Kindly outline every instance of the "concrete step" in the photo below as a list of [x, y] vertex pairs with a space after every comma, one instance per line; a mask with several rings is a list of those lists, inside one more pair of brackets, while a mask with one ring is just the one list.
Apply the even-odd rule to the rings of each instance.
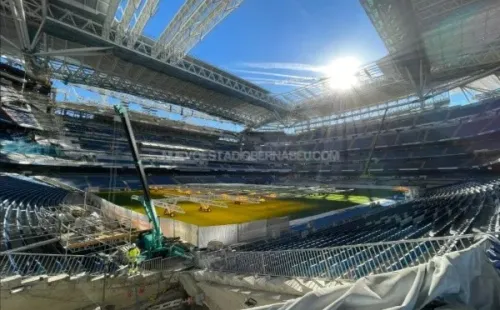
[[13, 294], [23, 292], [27, 288], [44, 286], [50, 286], [61, 281], [76, 282], [80, 283], [85, 282], [99, 282], [107, 279], [111, 281], [125, 281], [130, 282], [141, 281], [144, 279], [156, 276], [164, 279], [169, 278], [173, 278], [172, 273], [174, 271], [166, 272], [143, 271], [139, 273], [131, 275], [128, 274], [126, 269], [118, 273], [105, 275], [106, 274], [98, 274], [90, 275], [84, 272], [72, 275], [65, 273], [50, 276], [44, 275], [25, 277], [18, 275], [11, 276], [3, 278], [0, 281], [2, 289], [11, 290]]
[[70, 277], [69, 274], [64, 273], [59, 275], [48, 277], [47, 279], [47, 283], [53, 283], [59, 281], [68, 279]]
[[14, 275], [16, 276], [11, 276], [3, 278], [0, 279], [0, 285], [2, 289], [10, 289], [17, 286], [21, 285], [22, 277], [18, 275]]
[[47, 275], [38, 275], [36, 276], [26, 277], [21, 281], [21, 285], [25, 286], [29, 285], [33, 285], [40, 282], [44, 282], [48, 277]]

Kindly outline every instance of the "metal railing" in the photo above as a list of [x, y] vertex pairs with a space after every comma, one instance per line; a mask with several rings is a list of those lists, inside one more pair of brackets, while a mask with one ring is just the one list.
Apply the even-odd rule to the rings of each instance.
[[40, 254], [18, 253], [0, 255], [0, 275], [2, 278], [15, 275], [26, 276], [35, 276], [40, 275], [52, 276], [65, 273], [71, 276], [83, 273], [91, 275], [100, 274], [110, 270], [117, 270], [118, 265], [114, 264], [108, 264], [103, 258], [96, 256], [62, 255], [56, 254]]
[[277, 251], [247, 252], [228, 251], [208, 252], [199, 253], [198, 267], [215, 271], [246, 273], [275, 276], [317, 278], [354, 280], [368, 275], [389, 272], [425, 263], [439, 254], [439, 250], [443, 245], [453, 243], [447, 252], [462, 250], [467, 248], [474, 243], [478, 235], [464, 235], [453, 237], [441, 237], [394, 241], [314, 249], [301, 249]]
[[[79, 255], [43, 254], [19, 253], [9, 253], [11, 254], [0, 255], [0, 277], [4, 278], [17, 275], [25, 277], [38, 276], [53, 276], [63, 274], [67, 274], [70, 276], [74, 276], [83, 274], [93, 276], [108, 274], [118, 274], [127, 268], [123, 265], [107, 258], [96, 255], [89, 256]], [[139, 267], [140, 271], [160, 271], [169, 270], [174, 267], [179, 266], [178, 259], [172, 258], [154, 258], [140, 263]]]
[[[448, 249], [448, 252], [466, 249], [482, 236], [482, 234], [451, 237], [441, 237], [363, 244], [328, 248], [254, 252], [230, 252], [224, 251], [199, 253], [197, 260], [197, 267], [217, 271], [246, 273], [277, 276], [337, 279], [355, 280], [363, 276], [393, 271], [425, 263], [434, 257], [440, 255], [439, 250], [443, 245], [453, 243], [453, 247]], [[61, 274], [72, 276], [83, 274], [91, 276], [120, 273], [126, 267], [105, 257], [95, 255], [91, 256], [73, 255], [17, 253], [0, 255], [0, 277], [4, 278], [17, 275], [22, 276], [53, 276]], [[175, 271], [180, 267], [178, 258], [155, 258], [141, 262], [139, 267], [141, 271]]]
[[156, 257], [158, 258], [154, 258], [147, 260], [146, 260], [141, 263], [140, 262], [139, 269], [142, 271], [158, 271], [171, 270], [172, 267], [177, 267], [179, 266], [178, 262], [179, 262], [178, 258], [174, 257]]

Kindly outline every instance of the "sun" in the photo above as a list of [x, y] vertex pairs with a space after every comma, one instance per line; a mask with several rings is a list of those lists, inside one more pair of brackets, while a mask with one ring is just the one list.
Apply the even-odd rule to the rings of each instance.
[[327, 76], [328, 81], [329, 85], [332, 89], [345, 90], [350, 88], [358, 83], [358, 78], [357, 80], [356, 74], [359, 69], [361, 62], [357, 58], [353, 57], [343, 57], [335, 60], [329, 65], [325, 67], [323, 71]]

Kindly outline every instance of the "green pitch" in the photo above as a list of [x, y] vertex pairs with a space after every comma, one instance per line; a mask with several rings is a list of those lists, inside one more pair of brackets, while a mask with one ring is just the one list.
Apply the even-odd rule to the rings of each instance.
[[[391, 196], [395, 192], [380, 190], [355, 190], [349, 192], [320, 195], [306, 195], [294, 198], [278, 199], [267, 199], [259, 204], [235, 204], [229, 201], [226, 201], [228, 208], [212, 208], [212, 212], [199, 212], [199, 205], [191, 202], [180, 202], [179, 205], [187, 212], [184, 214], [176, 214], [175, 219], [181, 221], [201, 226], [207, 226], [231, 224], [247, 222], [277, 217], [288, 216], [292, 219], [301, 218], [335, 210], [342, 209], [361, 204], [368, 203], [375, 200]], [[101, 197], [111, 201], [116, 204], [133, 210], [137, 212], [144, 213], [142, 207], [138, 201], [131, 200], [131, 195], [141, 195], [142, 192], [134, 191], [127, 192], [102, 192], [97, 194]], [[152, 199], [160, 199], [164, 198], [164, 193], [156, 193], [152, 190]], [[161, 217], [169, 217], [163, 215], [163, 209], [157, 208], [157, 214]]]

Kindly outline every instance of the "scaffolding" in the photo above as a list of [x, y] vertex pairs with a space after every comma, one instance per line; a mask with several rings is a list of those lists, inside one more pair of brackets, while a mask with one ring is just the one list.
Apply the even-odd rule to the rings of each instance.
[[111, 219], [103, 215], [100, 210], [88, 205], [61, 205], [52, 209], [41, 209], [39, 218], [41, 224], [47, 227], [52, 227], [51, 232], [58, 240], [60, 244], [67, 252], [76, 253], [86, 251], [96, 252], [97, 251], [112, 251], [121, 246], [130, 243], [140, 232], [133, 228], [130, 219], [124, 220]]

